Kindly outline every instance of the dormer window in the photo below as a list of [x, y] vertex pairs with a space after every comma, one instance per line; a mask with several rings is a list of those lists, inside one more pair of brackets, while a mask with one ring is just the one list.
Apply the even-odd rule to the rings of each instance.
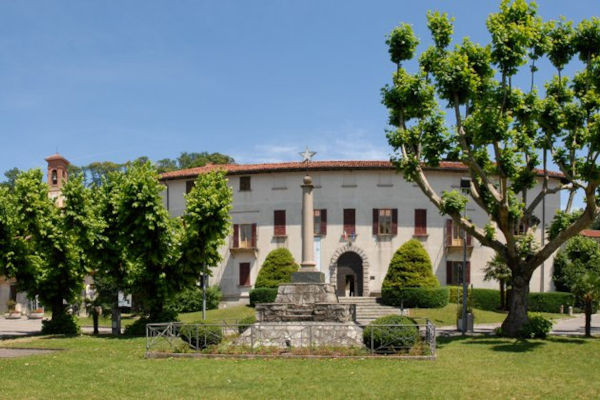
[[52, 170], [51, 175], [51, 180], [53, 185], [57, 185], [58, 183], [57, 170]]

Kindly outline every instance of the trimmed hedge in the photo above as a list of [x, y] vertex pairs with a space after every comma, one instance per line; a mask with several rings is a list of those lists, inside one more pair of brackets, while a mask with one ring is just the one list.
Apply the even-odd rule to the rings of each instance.
[[65, 313], [58, 315], [53, 315], [51, 320], [42, 320], [42, 328], [41, 330], [42, 334], [55, 334], [76, 335], [80, 334], [80, 327], [78, 321], [74, 316], [70, 314]]
[[558, 313], [562, 304], [566, 313], [568, 306], [574, 306], [575, 297], [573, 294], [564, 292], [546, 292], [544, 293], [529, 293], [528, 301], [529, 311]]
[[264, 287], [260, 288], [256, 288], [251, 290], [249, 294], [250, 302], [250, 306], [253, 307], [258, 303], [273, 303], [277, 295], [278, 288], [271, 288]]
[[432, 263], [428, 254], [421, 242], [415, 239], [411, 239], [397, 249], [389, 264], [387, 273], [382, 284], [382, 290], [389, 288], [404, 288], [423, 287], [436, 288], [440, 286], [439, 282], [433, 273]]
[[[195, 287], [185, 289], [176, 295], [174, 299], [170, 303], [170, 308], [171, 308], [178, 313], [194, 312], [202, 310], [203, 289], [196, 287]], [[217, 309], [222, 298], [222, 294], [218, 286], [212, 286], [207, 288], [206, 298], [207, 302], [207, 310]]]
[[431, 288], [409, 288], [387, 287], [382, 289], [382, 302], [385, 304], [395, 306], [402, 306], [408, 308], [441, 308], [446, 306], [449, 301], [449, 291], [447, 287]]
[[298, 271], [299, 266], [295, 261], [290, 251], [286, 248], [278, 248], [270, 252], [263, 263], [256, 279], [255, 288], [277, 288], [281, 284], [291, 282], [292, 273]]
[[[558, 292], [543, 292], [545, 293], [531, 292], [528, 297], [528, 310], [534, 312], [542, 312], [559, 313], [561, 304], [566, 309], [574, 304], [575, 297], [572, 293]], [[491, 311], [496, 311], [500, 309], [500, 294], [499, 290], [491, 289], [474, 288], [469, 291], [472, 303], [474, 308]], [[462, 288], [457, 286], [449, 286], [450, 294], [450, 303], [457, 303], [457, 296], [462, 293]], [[509, 302], [510, 296], [510, 290], [507, 290], [507, 302]]]
[[[389, 315], [377, 319], [371, 322], [363, 331], [363, 341], [367, 348], [371, 348], [371, 344], [373, 344], [373, 350], [380, 352], [393, 352], [401, 350], [407, 351], [419, 341], [419, 330], [416, 322], [412, 319], [407, 317], [395, 315]], [[375, 325], [399, 325], [397, 326], [373, 326]]]

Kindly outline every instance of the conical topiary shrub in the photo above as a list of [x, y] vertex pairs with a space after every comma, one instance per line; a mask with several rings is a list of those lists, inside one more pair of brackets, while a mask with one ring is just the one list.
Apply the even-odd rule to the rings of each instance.
[[382, 289], [391, 288], [412, 288], [416, 287], [427, 288], [435, 288], [440, 286], [439, 283], [432, 270], [432, 264], [428, 254], [420, 241], [413, 239], [403, 244], [395, 253], [389, 265], [387, 273], [382, 285]]
[[268, 288], [277, 288], [279, 284], [290, 282], [292, 273], [297, 271], [299, 267], [289, 250], [285, 248], [279, 248], [270, 252], [267, 256], [260, 270], [255, 284], [255, 288], [267, 287]]

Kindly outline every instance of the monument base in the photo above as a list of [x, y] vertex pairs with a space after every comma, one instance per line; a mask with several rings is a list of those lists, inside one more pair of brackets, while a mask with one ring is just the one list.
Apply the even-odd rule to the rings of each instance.
[[317, 271], [301, 271], [296, 272], [292, 273], [291, 283], [325, 283], [325, 276], [323, 272]]

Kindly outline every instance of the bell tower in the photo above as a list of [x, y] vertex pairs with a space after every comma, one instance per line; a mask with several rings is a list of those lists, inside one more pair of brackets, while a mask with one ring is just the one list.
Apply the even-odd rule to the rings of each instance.
[[50, 156], [45, 159], [48, 165], [47, 178], [48, 176], [49, 198], [56, 199], [56, 203], [59, 207], [63, 207], [63, 199], [61, 193], [62, 185], [68, 180], [68, 173], [67, 168], [70, 163], [66, 158], [57, 153]]

